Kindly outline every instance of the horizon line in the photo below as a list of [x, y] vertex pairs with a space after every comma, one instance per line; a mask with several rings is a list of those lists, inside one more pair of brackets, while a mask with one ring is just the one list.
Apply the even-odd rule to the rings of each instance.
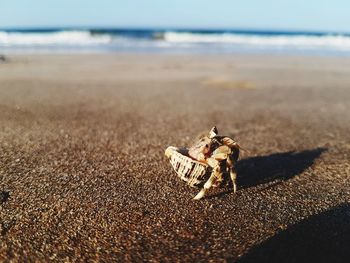
[[283, 29], [279, 28], [265, 28], [243, 27], [192, 27], [182, 26], [184, 27], [176, 26], [159, 26], [155, 27], [149, 26], [113, 26], [109, 25], [105, 26], [99, 25], [82, 25], [60, 26], [57, 25], [53, 26], [22, 26], [0, 27], [0, 31], [9, 31], [44, 30], [70, 30], [74, 29], [91, 30], [121, 30], [160, 31], [169, 31], [173, 30], [178, 31], [209, 31], [207, 32], [215, 31], [248, 32], [281, 33], [285, 32], [290, 33], [304, 33], [327, 34], [350, 34], [350, 31], [324, 30], [302, 29], [297, 29], [287, 28]]

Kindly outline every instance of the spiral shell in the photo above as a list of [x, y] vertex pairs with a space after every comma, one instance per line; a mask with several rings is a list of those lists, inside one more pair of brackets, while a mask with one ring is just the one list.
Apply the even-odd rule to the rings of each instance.
[[171, 146], [166, 149], [165, 154], [170, 160], [172, 166], [179, 177], [189, 185], [192, 187], [199, 186], [205, 182], [209, 177], [211, 172], [211, 168], [206, 164], [196, 161], [187, 156], [186, 155], [186, 149], [179, 148]]

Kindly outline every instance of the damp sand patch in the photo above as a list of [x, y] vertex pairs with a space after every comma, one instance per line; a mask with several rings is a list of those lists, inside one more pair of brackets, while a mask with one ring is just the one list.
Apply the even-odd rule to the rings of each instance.
[[215, 78], [211, 79], [205, 80], [200, 83], [204, 86], [206, 86], [215, 88], [230, 89], [256, 89], [256, 84], [252, 82], [243, 80], [232, 80], [226, 79]]

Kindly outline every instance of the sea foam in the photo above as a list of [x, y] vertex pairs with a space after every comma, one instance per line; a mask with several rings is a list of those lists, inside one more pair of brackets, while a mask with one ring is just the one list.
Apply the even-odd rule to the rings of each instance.
[[343, 35], [271, 35], [237, 34], [233, 33], [211, 34], [191, 33], [183, 32], [166, 32], [164, 35], [164, 40], [171, 43], [217, 43], [237, 45], [248, 45], [264, 47], [284, 47], [291, 48], [289, 47], [300, 48], [332, 48], [350, 50], [350, 37]]
[[113, 28], [91, 29], [69, 29], [57, 28], [55, 29], [38, 29], [0, 30], [0, 53], [23, 52], [125, 52], [149, 52], [224, 53], [251, 52], [310, 54], [350, 55], [350, 34], [335, 34], [311, 32], [289, 32], [229, 30], [167, 30], [145, 29], [117, 29]]
[[14, 32], [8, 32], [0, 31], [0, 45], [4, 45], [8, 46], [13, 45], [68, 45], [76, 45], [107, 44], [111, 42], [112, 38], [110, 35], [94, 35], [87, 31], [66, 31], [54, 32], [42, 33], [36, 32], [32, 33]]

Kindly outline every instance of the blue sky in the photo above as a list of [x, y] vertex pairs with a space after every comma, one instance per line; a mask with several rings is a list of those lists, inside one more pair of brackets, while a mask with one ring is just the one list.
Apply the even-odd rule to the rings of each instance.
[[341, 31], [350, 32], [350, 0], [239, 0], [131, 0], [0, 0], [0, 27], [41, 27], [64, 26], [100, 26], [123, 27], [156, 27], [167, 28], [171, 27], [188, 28], [232, 28], [308, 30], [329, 31]]

